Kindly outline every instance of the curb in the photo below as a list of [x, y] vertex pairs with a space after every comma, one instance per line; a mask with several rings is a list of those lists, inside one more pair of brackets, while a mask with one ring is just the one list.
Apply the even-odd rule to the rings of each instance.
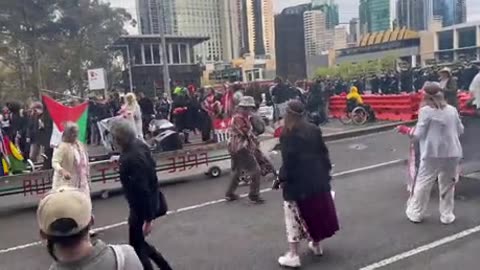
[[333, 141], [348, 138], [360, 136], [389, 130], [393, 129], [399, 125], [406, 125], [410, 126], [416, 124], [417, 120], [411, 120], [409, 121], [395, 122], [386, 124], [369, 127], [347, 131], [345, 131], [329, 134], [323, 136], [325, 142]]

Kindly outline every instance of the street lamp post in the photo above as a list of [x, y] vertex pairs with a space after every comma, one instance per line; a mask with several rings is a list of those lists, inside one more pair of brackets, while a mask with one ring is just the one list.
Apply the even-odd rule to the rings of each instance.
[[162, 20], [161, 19], [160, 27], [160, 31], [162, 47], [163, 65], [163, 78], [164, 92], [167, 96], [167, 100], [172, 100], [170, 88], [170, 77], [168, 63], [167, 50], [166, 43], [165, 30], [166, 30], [165, 26], [165, 22], [164, 9], [163, 5], [160, 5], [160, 12]]

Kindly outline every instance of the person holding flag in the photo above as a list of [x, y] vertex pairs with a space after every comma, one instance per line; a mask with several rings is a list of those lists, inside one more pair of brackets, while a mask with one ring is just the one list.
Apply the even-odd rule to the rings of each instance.
[[397, 127], [397, 131], [402, 134], [408, 135], [414, 140], [419, 142], [420, 163], [416, 178], [411, 187], [410, 197], [407, 202], [406, 216], [412, 223], [420, 223], [425, 216], [428, 206], [431, 190], [437, 180], [439, 185], [440, 200], [439, 207], [441, 224], [450, 224], [455, 221], [454, 208], [454, 199], [455, 187], [458, 177], [458, 168], [460, 160], [463, 155], [463, 150], [459, 138], [464, 133], [464, 127], [460, 119], [459, 114], [455, 107], [448, 105], [443, 95], [441, 85], [435, 82], [427, 82], [424, 87], [424, 98], [419, 113], [418, 122], [414, 129], [403, 125]]
[[79, 130], [78, 125], [72, 122], [67, 122], [64, 127], [64, 131], [62, 135], [62, 141], [54, 151], [52, 161], [52, 166], [54, 170], [54, 173], [52, 185], [52, 189], [56, 190], [64, 186], [74, 187], [81, 191], [90, 197], [89, 168], [89, 163], [88, 152], [82, 143], [78, 140]]

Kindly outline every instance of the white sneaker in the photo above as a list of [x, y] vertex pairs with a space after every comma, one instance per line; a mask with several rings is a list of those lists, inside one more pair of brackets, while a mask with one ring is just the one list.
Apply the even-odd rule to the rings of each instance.
[[453, 215], [449, 215], [451, 216], [443, 217], [443, 215], [440, 219], [441, 223], [445, 225], [447, 225], [451, 224], [455, 221], [456, 217]]
[[293, 255], [289, 252], [284, 255], [278, 258], [278, 262], [281, 266], [293, 268], [297, 268], [301, 266], [300, 257], [297, 255]]
[[315, 256], [322, 256], [323, 254], [323, 250], [320, 244], [319, 243], [316, 247], [313, 242], [309, 242], [308, 245], [309, 248]]

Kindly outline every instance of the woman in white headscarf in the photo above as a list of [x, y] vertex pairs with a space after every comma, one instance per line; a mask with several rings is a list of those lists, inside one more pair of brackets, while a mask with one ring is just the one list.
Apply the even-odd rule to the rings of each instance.
[[131, 125], [136, 134], [137, 138], [143, 140], [144, 136], [143, 137], [143, 132], [142, 115], [140, 107], [134, 94], [132, 93], [128, 93], [125, 97], [125, 101], [119, 113], [130, 122]]
[[403, 134], [409, 135], [414, 140], [419, 141], [420, 149], [420, 164], [416, 179], [412, 186], [411, 195], [407, 203], [406, 215], [411, 222], [418, 223], [422, 221], [426, 213], [432, 187], [438, 178], [440, 198], [439, 208], [440, 214], [440, 219], [443, 224], [450, 224], [455, 221], [454, 208], [454, 193], [458, 170], [459, 162], [463, 155], [462, 148], [459, 138], [464, 131], [458, 112], [453, 106], [448, 105], [443, 95], [441, 86], [437, 83], [433, 82], [427, 82], [424, 87], [424, 99], [419, 114], [418, 122], [415, 128], [410, 128], [406, 126], [399, 126], [398, 131]]

